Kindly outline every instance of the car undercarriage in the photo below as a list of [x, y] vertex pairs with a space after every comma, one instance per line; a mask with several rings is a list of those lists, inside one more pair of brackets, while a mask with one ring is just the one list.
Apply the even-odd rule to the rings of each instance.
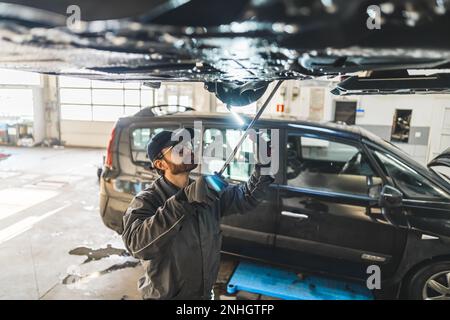
[[[58, 1], [57, 5], [49, 1], [8, 1], [0, 3], [0, 67], [107, 80], [132, 81], [144, 81], [151, 86], [158, 86], [160, 81], [200, 81], [205, 83], [207, 89], [216, 93], [220, 91], [235, 92], [236, 88], [241, 92], [250, 88], [256, 91], [276, 79], [305, 79], [342, 76], [344, 81], [349, 75], [356, 84], [348, 80], [336, 88], [334, 94], [444, 92], [450, 87], [449, 78], [430, 79], [426, 77], [410, 75], [407, 70], [427, 70], [428, 74], [448, 68], [450, 57], [450, 44], [445, 40], [450, 26], [450, 2], [421, 0], [411, 1], [297, 1], [293, 0], [201, 1], [134, 1], [125, 8], [120, 1], [110, 1], [106, 9], [102, 1]], [[361, 82], [360, 78], [372, 80], [395, 79], [389, 83], [374, 90], [371, 86]]]

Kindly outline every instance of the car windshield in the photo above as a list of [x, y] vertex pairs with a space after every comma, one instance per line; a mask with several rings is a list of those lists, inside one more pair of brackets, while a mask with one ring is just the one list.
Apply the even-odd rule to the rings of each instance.
[[409, 155], [405, 152], [390, 142], [385, 140], [365, 129], [360, 128], [361, 132], [365, 137], [386, 149], [402, 159], [406, 159], [408, 163], [414, 167], [420, 167], [425, 171], [438, 178], [442, 183], [446, 185], [449, 190], [450, 188], [450, 178], [449, 180], [450, 173], [447, 172], [448, 168], [442, 170], [437, 168], [431, 169], [424, 165], [416, 161]]
[[445, 180], [450, 186], [450, 168], [443, 166], [433, 166], [430, 170], [442, 179]]

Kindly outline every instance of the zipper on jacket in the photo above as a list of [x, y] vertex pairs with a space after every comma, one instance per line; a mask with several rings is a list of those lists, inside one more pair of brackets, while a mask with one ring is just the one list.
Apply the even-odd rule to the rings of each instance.
[[205, 293], [205, 288], [204, 269], [204, 259], [203, 252], [202, 239], [200, 230], [199, 215], [198, 208], [196, 211], [196, 218], [198, 233], [200, 249], [201, 261], [202, 268], [201, 272], [202, 286], [202, 299], [204, 299]]

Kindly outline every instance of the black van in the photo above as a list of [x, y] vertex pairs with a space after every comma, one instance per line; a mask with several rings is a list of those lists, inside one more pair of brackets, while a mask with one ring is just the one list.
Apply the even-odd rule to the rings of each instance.
[[[367, 269], [370, 265], [379, 265], [381, 272], [381, 290], [376, 290], [375, 295], [379, 298], [450, 299], [450, 179], [444, 174], [418, 164], [395, 146], [358, 127], [335, 124], [319, 124], [310, 122], [271, 120], [263, 119], [257, 123], [256, 130], [269, 129], [268, 134], [278, 128], [279, 140], [279, 170], [266, 200], [255, 210], [244, 215], [234, 215], [223, 218], [222, 223], [224, 253], [255, 259], [300, 270], [337, 276], [365, 282], [369, 275]], [[162, 129], [192, 128], [195, 121], [202, 121], [202, 148], [208, 146], [217, 134], [222, 134], [228, 144], [234, 145], [242, 129], [231, 116], [224, 114], [202, 114], [191, 112], [157, 116], [151, 109], [144, 109], [136, 115], [119, 119], [112, 132], [101, 179], [100, 204], [101, 216], [107, 227], [122, 233], [122, 217], [132, 197], [151, 183], [159, 175], [150, 168], [146, 153], [146, 144], [153, 135]], [[244, 160], [257, 150], [253, 144], [245, 142], [235, 160], [224, 174], [230, 183], [246, 181], [252, 171], [252, 165]], [[199, 166], [193, 174], [211, 173], [222, 166], [224, 159]], [[449, 166], [450, 153], [450, 149], [430, 163], [435, 166]]]

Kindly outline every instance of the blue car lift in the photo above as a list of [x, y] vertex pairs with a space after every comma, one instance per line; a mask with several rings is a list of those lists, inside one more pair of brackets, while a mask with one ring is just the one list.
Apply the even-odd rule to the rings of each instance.
[[300, 276], [294, 272], [274, 267], [244, 261], [239, 263], [227, 285], [227, 291], [230, 295], [239, 291], [243, 291], [286, 300], [374, 300], [372, 292], [362, 284], [316, 276]]

